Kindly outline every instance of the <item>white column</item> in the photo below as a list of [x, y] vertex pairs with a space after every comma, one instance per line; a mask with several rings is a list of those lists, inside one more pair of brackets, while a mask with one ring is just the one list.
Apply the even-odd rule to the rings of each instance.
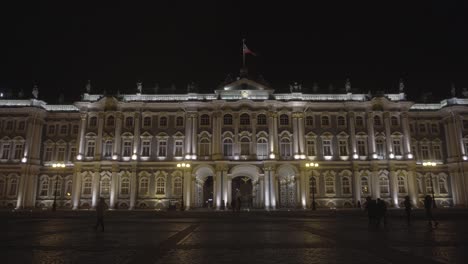
[[191, 203], [191, 194], [192, 196], [191, 187], [192, 183], [191, 170], [184, 170], [184, 186], [183, 195], [184, 201], [183, 201], [186, 210], [190, 209]]
[[116, 157], [120, 157], [121, 155], [121, 139], [122, 121], [123, 117], [122, 113], [117, 113], [116, 116], [115, 130], [114, 143], [114, 155], [116, 155]]
[[411, 202], [414, 207], [418, 207], [417, 199], [418, 201], [417, 183], [415, 175], [413, 172], [415, 169], [415, 167], [413, 166], [408, 168], [408, 179], [407, 177], [408, 185], [408, 193], [410, 197]]
[[299, 135], [298, 134], [299, 140], [299, 154], [304, 155], [306, 154], [305, 149], [305, 137], [304, 132], [305, 134], [304, 125], [304, 115], [303, 113], [299, 113], [298, 123], [298, 127]]
[[257, 123], [257, 119], [256, 114], [254, 114], [252, 120], [252, 134], [250, 150], [250, 156], [254, 157], [254, 159], [257, 159], [257, 139], [256, 135], [257, 131], [256, 129]]
[[270, 208], [271, 203], [270, 202], [271, 195], [270, 194], [270, 187], [271, 189], [270, 180], [271, 180], [270, 175], [271, 171], [270, 168], [265, 168], [264, 171], [265, 171], [264, 180], [265, 187], [264, 188], [264, 205], [266, 210], [269, 210]]
[[390, 190], [391, 194], [392, 202], [395, 208], [399, 208], [398, 197], [398, 182], [396, 173], [394, 169], [395, 168], [390, 168], [389, 176], [390, 180]]
[[118, 178], [118, 171], [114, 169], [112, 171], [112, 176], [110, 186], [110, 206], [108, 206], [112, 209], [115, 209], [115, 205], [117, 201], [118, 183], [119, 179]]
[[278, 158], [279, 156], [279, 152], [278, 135], [278, 116], [275, 112], [275, 115], [273, 117], [273, 127], [274, 141], [275, 157]]
[[292, 113], [292, 117], [293, 133], [293, 155], [297, 157], [298, 154], [299, 156], [299, 136], [298, 138], [299, 133], [298, 131], [299, 129], [298, 124], [298, 120], [297, 113]]
[[[355, 123], [355, 116], [354, 112], [350, 112], [349, 115], [349, 119], [348, 124], [349, 128], [350, 138], [351, 149], [352, 155], [357, 154], [356, 140]], [[353, 158], [354, 160], [354, 157]]]
[[82, 113], [81, 116], [80, 134], [79, 145], [79, 153], [82, 157], [84, 156], [85, 138], [86, 127], [87, 119], [87, 115], [86, 113]]
[[304, 171], [304, 169], [301, 169], [300, 172], [300, 204], [303, 210], [307, 208], [307, 198], [306, 185], [307, 171]]
[[133, 150], [133, 154], [134, 154], [138, 155], [140, 152], [139, 150], [140, 146], [139, 141], [140, 143], [140, 113], [135, 113], [134, 116], [134, 135]]
[[73, 181], [72, 179], [73, 189], [72, 196], [73, 210], [75, 210], [79, 208], [81, 195], [81, 182], [82, 178], [81, 174], [78, 169], [76, 169], [73, 175]]
[[373, 154], [377, 153], [376, 152], [375, 147], [375, 138], [373, 114], [372, 112], [368, 113], [367, 128], [368, 126], [368, 142], [369, 146], [368, 147], [369, 151], [369, 155], [368, 156], [373, 159]]
[[192, 160], [195, 154], [196, 155], [197, 155], [197, 151], [198, 135], [198, 121], [197, 114], [193, 113], [195, 114], [192, 114]]
[[227, 172], [225, 176], [225, 177], [227, 184], [227, 190], [226, 192], [227, 196], [227, 200], [226, 200], [230, 205], [232, 202], [232, 179], [227, 177]]
[[220, 138], [220, 132], [218, 124], [219, 122], [219, 114], [220, 113], [216, 112], [212, 114], [212, 143], [211, 147], [212, 151], [211, 150], [213, 160], [217, 160], [221, 158], [220, 157], [219, 147], [221, 139]]
[[99, 169], [96, 169], [96, 170], [93, 175], [92, 186], [92, 208], [95, 209], [98, 203], [98, 200], [100, 192], [100, 176]]
[[[271, 112], [269, 112], [268, 117], [268, 126], [269, 144], [269, 150], [270, 154], [275, 154], [277, 151], [275, 147], [275, 143], [274, 136], [275, 138], [274, 127], [274, 117], [275, 113]], [[267, 182], [267, 181], [268, 180], [264, 181]]]
[[136, 204], [137, 188], [138, 188], [137, 177], [136, 168], [132, 168], [131, 176], [130, 181], [130, 205], [129, 210], [133, 210], [134, 209]]
[[385, 112], [384, 115], [384, 121], [385, 131], [387, 150], [387, 158], [390, 153], [394, 153], [393, 148], [392, 140], [391, 135], [390, 118], [390, 114], [389, 112]]
[[269, 170], [270, 178], [269, 182], [270, 188], [270, 197], [271, 209], [275, 210], [277, 206], [277, 200], [276, 202], [277, 197], [277, 193], [276, 188], [277, 188], [276, 179], [276, 172], [275, 170], [271, 170], [270, 172]]
[[96, 160], [100, 160], [102, 156], [103, 135], [104, 117], [104, 113], [100, 112], [99, 114], [98, 112], [98, 131], [96, 141], [95, 143], [96, 145], [95, 157], [93, 158]]
[[404, 138], [404, 150], [406, 158], [408, 158], [408, 155], [411, 154], [411, 137], [410, 133], [408, 117], [408, 113], [406, 112], [405, 112], [401, 114], [402, 118], [402, 122]]
[[373, 168], [371, 174], [371, 181], [372, 189], [371, 187], [372, 198], [375, 199], [380, 198], [380, 192], [379, 177], [377, 168]]
[[[466, 155], [463, 141], [463, 134], [462, 132], [463, 126], [461, 118], [459, 115], [455, 115], [453, 120], [455, 136], [454, 141], [455, 139], [456, 143], [454, 146], [458, 146], [456, 147], [459, 148], [460, 152], [456, 151], [457, 155], [459, 152], [461, 156], [465, 156]], [[459, 159], [463, 157], [458, 157], [458, 160], [461, 160]]]
[[355, 167], [353, 171], [353, 180], [354, 178], [353, 191], [354, 199], [357, 206], [358, 200], [360, 203], [361, 199], [361, 182], [360, 178], [359, 171], [358, 167]]
[[259, 194], [261, 196], [257, 198], [260, 198], [258, 199], [259, 203], [258, 204], [260, 208], [262, 205], [265, 206], [265, 193], [264, 178], [265, 176], [261, 177], [259, 177]]
[[190, 158], [188, 159], [192, 159], [191, 158], [192, 149], [191, 151], [192, 141], [192, 115], [190, 114], [186, 114], [185, 127], [185, 156], [190, 155]]
[[234, 127], [233, 144], [233, 153], [234, 157], [236, 157], [240, 156], [240, 151], [239, 138], [238, 133], [239, 135], [239, 114], [237, 113], [236, 112], [233, 116]]
[[218, 169], [215, 173], [214, 178], [214, 183], [213, 181], [214, 187], [214, 193], [213, 197], [215, 200], [216, 211], [221, 209], [221, 202], [222, 198], [221, 195], [222, 190], [221, 179], [221, 171], [219, 170]]

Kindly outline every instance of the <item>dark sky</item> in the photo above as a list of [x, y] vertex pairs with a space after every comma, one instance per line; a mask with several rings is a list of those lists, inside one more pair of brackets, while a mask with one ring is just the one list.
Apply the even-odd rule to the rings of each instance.
[[155, 1], [151, 4], [87, 3], [80, 1], [71, 6], [68, 1], [40, 3], [32, 6], [22, 1], [7, 1], [16, 3], [1, 6], [2, 47], [0, 85], [1, 91], [11, 89], [15, 94], [22, 88], [28, 97], [34, 82], [39, 84], [41, 98], [51, 103], [57, 102], [58, 93], [63, 92], [67, 101], [78, 100], [88, 79], [92, 81], [93, 89], [113, 93], [117, 91], [135, 93], [136, 80], [142, 80], [145, 90], [154, 87], [156, 82], [163, 88], [175, 83], [180, 92], [185, 91], [187, 83], [193, 81], [197, 83], [201, 91], [212, 92], [230, 73], [236, 76], [241, 65], [241, 40], [244, 36], [250, 49], [260, 54], [256, 57], [248, 56], [247, 63], [251, 73], [261, 73], [277, 92], [287, 91], [290, 83], [297, 81], [310, 89], [315, 81], [323, 91], [327, 91], [331, 82], [336, 89], [343, 88], [346, 77], [351, 79], [353, 89], [390, 92], [397, 91], [398, 81], [403, 76], [410, 99], [417, 100], [420, 94], [432, 91], [435, 99], [448, 96], [451, 82], [460, 90], [468, 85], [468, 11], [466, 1], [348, 1], [344, 3], [333, 1], [303, 1], [309, 4], [297, 4], [292, 1], [266, 1], [262, 4], [254, 4], [249, 1]]

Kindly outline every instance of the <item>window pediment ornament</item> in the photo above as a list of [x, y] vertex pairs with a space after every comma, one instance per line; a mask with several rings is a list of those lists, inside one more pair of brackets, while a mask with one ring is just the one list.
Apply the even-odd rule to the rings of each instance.
[[146, 131], [140, 135], [140, 138], [143, 139], [152, 139], [153, 137], [151, 134]]
[[175, 133], [172, 137], [175, 139], [181, 139], [185, 138], [184, 134], [179, 131]]

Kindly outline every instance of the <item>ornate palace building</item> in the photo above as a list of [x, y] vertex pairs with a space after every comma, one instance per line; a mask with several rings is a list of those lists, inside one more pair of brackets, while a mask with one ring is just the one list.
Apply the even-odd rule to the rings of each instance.
[[89, 84], [80, 102], [68, 105], [49, 105], [37, 98], [37, 87], [33, 91], [33, 99], [0, 99], [0, 206], [14, 208], [52, 208], [55, 199], [57, 208], [85, 209], [94, 207], [101, 196], [113, 209], [153, 209], [183, 206], [188, 209], [206, 207], [223, 208], [223, 202], [230, 204], [233, 199], [241, 198], [243, 207], [271, 209], [288, 208], [310, 208], [314, 199], [318, 208], [357, 207], [368, 196], [385, 200], [389, 206], [399, 207], [407, 194], [415, 205], [421, 206], [424, 195], [434, 195], [439, 207], [468, 206], [468, 100], [454, 97], [437, 103], [423, 104], [406, 101], [402, 82], [396, 94], [367, 94], [353, 93], [348, 80], [342, 93], [322, 94], [315, 92], [303, 93], [300, 84], [291, 84], [290, 93], [277, 93], [263, 80], [248, 77], [245, 73], [235, 80], [228, 80], [210, 94], [196, 93], [193, 86], [189, 86], [186, 94], [143, 94], [141, 83], [137, 85], [136, 93], [111, 96], [92, 94]]

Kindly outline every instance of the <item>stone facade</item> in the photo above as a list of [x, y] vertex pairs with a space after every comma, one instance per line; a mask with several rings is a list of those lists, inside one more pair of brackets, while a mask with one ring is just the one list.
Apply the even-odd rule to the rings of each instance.
[[[468, 132], [468, 99], [453, 98], [430, 104], [418, 104], [405, 100], [405, 93], [373, 95], [351, 93], [349, 81], [344, 94], [318, 94], [303, 93], [300, 84], [291, 85], [291, 93], [277, 94], [264, 82], [242, 77], [224, 84], [212, 94], [198, 94], [191, 89], [187, 94], [142, 94], [141, 82], [136, 94], [111, 96], [92, 94], [88, 88], [81, 101], [68, 105], [48, 105], [36, 98], [28, 100], [0, 99], [0, 206], [13, 208], [52, 207], [55, 198], [58, 208], [76, 209], [93, 208], [100, 197], [104, 197], [112, 208], [124, 209], [145, 208], [166, 208], [183, 204], [187, 209], [211, 206], [219, 209], [239, 196], [245, 207], [270, 209], [287, 208], [310, 208], [313, 195], [318, 207], [355, 207], [364, 202], [367, 196], [384, 199], [390, 206], [399, 207], [407, 194], [416, 206], [421, 206], [424, 195], [433, 193], [439, 206], [468, 206], [468, 168], [467, 164]], [[57, 162], [66, 164], [65, 168], [51, 166]], [[305, 166], [309, 162], [317, 162], [319, 167]], [[191, 167], [177, 167], [178, 163], [188, 163]], [[433, 162], [437, 166], [422, 166], [427, 161]]]

